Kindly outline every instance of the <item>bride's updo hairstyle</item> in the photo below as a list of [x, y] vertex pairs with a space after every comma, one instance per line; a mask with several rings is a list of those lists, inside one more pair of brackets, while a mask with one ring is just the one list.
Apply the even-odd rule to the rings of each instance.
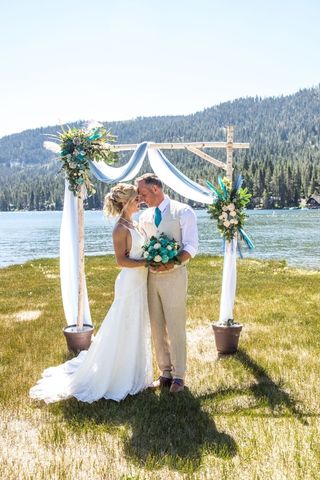
[[137, 189], [134, 185], [123, 183], [119, 183], [111, 189], [109, 193], [105, 197], [104, 201], [104, 205], [103, 212], [108, 216], [117, 216], [122, 214], [126, 207], [137, 195]]

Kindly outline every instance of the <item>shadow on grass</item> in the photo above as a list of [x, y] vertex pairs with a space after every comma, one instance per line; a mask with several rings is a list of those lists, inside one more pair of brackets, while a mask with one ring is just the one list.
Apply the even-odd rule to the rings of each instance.
[[80, 403], [74, 400], [70, 400], [62, 404], [63, 414], [70, 427], [80, 433], [86, 430], [106, 431], [113, 432], [120, 426], [126, 426], [125, 430], [120, 430], [123, 437], [125, 455], [128, 459], [147, 469], [155, 469], [165, 466], [186, 473], [191, 473], [200, 468], [203, 454], [212, 454], [221, 458], [228, 459], [236, 454], [237, 448], [235, 441], [228, 434], [218, 431], [212, 419], [201, 408], [200, 400], [194, 397], [189, 390], [174, 396], [166, 391], [159, 393], [148, 390], [134, 397], [129, 397], [121, 403], [101, 400], [90, 405]]
[[[212, 394], [201, 396], [201, 400], [220, 397], [222, 399], [231, 395], [239, 395], [245, 393], [252, 395], [256, 398], [259, 404], [265, 404], [271, 409], [274, 416], [278, 417], [284, 414], [293, 416], [304, 425], [308, 425], [306, 418], [309, 415], [302, 412], [294, 398], [285, 391], [281, 382], [275, 383], [268, 374], [266, 369], [262, 367], [249, 356], [243, 349], [239, 349], [233, 357], [242, 363], [242, 365], [252, 373], [257, 382], [243, 389], [239, 388], [233, 389], [221, 389]], [[230, 356], [222, 355], [221, 354], [220, 359], [228, 357]]]

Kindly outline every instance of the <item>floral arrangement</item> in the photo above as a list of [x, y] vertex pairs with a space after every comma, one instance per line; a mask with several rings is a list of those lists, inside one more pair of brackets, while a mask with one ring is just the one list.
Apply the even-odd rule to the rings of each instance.
[[60, 145], [60, 149], [59, 158], [62, 163], [62, 169], [69, 184], [69, 188], [75, 195], [79, 195], [82, 186], [85, 185], [88, 195], [94, 194], [95, 190], [90, 178], [90, 174], [89, 161], [102, 160], [110, 164], [115, 162], [116, 155], [108, 149], [106, 144], [114, 141], [115, 137], [101, 125], [86, 129], [74, 128], [67, 127], [67, 130], [63, 130], [53, 137], [59, 141]]
[[177, 258], [179, 252], [180, 246], [174, 239], [170, 238], [163, 233], [161, 233], [159, 237], [152, 236], [146, 244], [142, 247], [144, 251], [142, 256], [147, 260], [147, 265], [164, 264], [169, 262], [174, 263], [180, 263]]
[[230, 241], [238, 236], [245, 241], [247, 245], [250, 249], [254, 248], [253, 243], [243, 229], [247, 216], [245, 212], [245, 208], [250, 201], [251, 195], [246, 188], [242, 188], [242, 178], [240, 174], [236, 180], [233, 187], [230, 179], [218, 177], [219, 186], [215, 187], [212, 183], [208, 181], [206, 182], [208, 186], [213, 192], [216, 197], [212, 205], [209, 206], [209, 211], [211, 218], [216, 219], [218, 229], [225, 240]]

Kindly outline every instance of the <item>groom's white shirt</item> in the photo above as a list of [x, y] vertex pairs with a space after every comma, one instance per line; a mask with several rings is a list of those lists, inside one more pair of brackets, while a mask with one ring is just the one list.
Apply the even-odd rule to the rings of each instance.
[[[178, 210], [181, 233], [181, 243], [182, 249], [190, 254], [192, 258], [198, 253], [198, 233], [196, 216], [192, 208], [185, 204], [172, 200], [166, 195], [164, 199], [158, 207], [161, 212], [162, 218], [164, 218], [171, 202], [173, 202], [176, 210]], [[140, 225], [145, 231], [148, 237], [159, 234], [161, 230], [161, 222], [158, 229], [157, 228], [154, 223], [155, 207], [151, 207], [141, 214], [139, 221]]]

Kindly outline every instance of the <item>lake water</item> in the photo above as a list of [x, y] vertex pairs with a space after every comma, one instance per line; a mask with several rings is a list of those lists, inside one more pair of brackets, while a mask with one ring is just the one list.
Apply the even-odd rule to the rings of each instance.
[[[243, 247], [244, 256], [249, 258], [270, 259], [285, 259], [289, 265], [306, 268], [320, 269], [320, 210], [256, 210], [248, 212], [249, 218], [246, 226], [246, 230], [253, 240], [256, 247], [253, 252], [249, 252], [247, 248]], [[59, 253], [59, 232], [62, 212], [0, 212], [0, 267], [16, 264], [20, 264], [28, 260], [45, 257], [57, 257]], [[111, 234], [113, 221], [107, 220], [100, 211], [85, 211], [85, 250], [87, 255], [101, 255], [113, 253]], [[200, 252], [215, 255], [222, 255], [222, 243], [214, 222], [209, 217], [205, 210], [197, 210], [200, 246]]]

